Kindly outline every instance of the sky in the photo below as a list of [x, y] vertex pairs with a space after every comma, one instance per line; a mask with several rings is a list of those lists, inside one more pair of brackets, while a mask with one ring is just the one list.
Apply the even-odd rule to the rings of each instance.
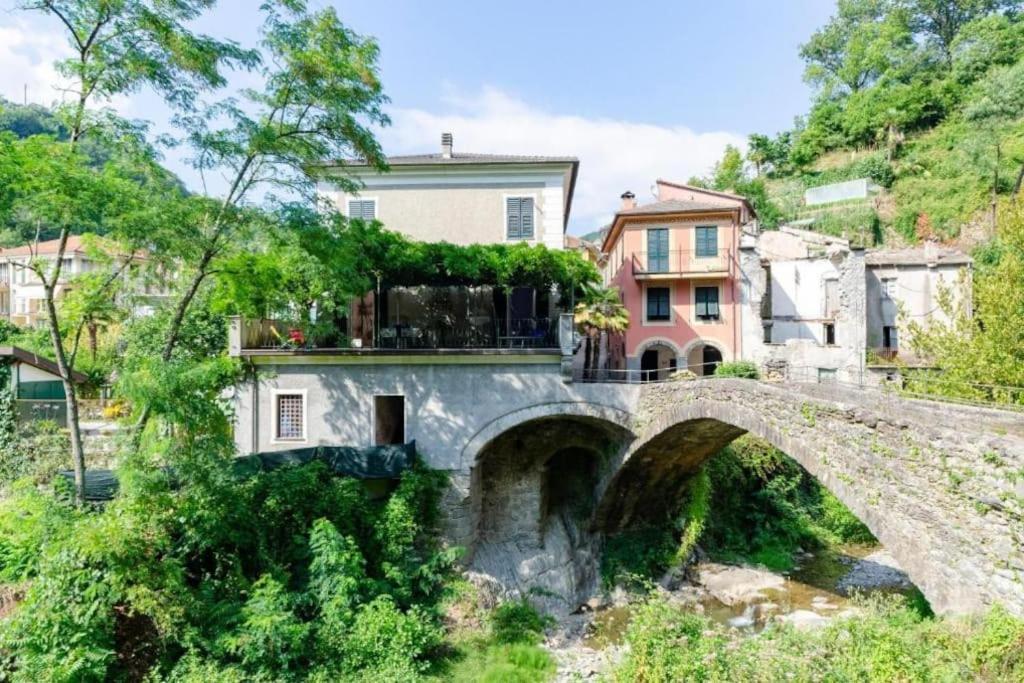
[[[310, 0], [311, 7], [334, 6], [345, 23], [360, 34], [376, 37], [381, 49], [380, 68], [392, 125], [378, 132], [389, 155], [437, 151], [442, 132], [453, 132], [456, 152], [574, 155], [581, 161], [569, 232], [586, 233], [606, 223], [627, 189], [646, 201], [656, 177], [680, 181], [707, 173], [727, 144], [743, 146], [749, 132], [773, 133], [791, 127], [794, 117], [807, 111], [812, 93], [802, 79], [799, 45], [834, 12], [834, 0], [683, 0], [618, 2], [565, 0], [503, 2], [453, 0]], [[48, 105], [60, 99], [60, 78], [51, 63], [67, 53], [56, 21], [17, 10], [15, 0], [0, 0], [0, 97]], [[216, 8], [194, 24], [199, 31], [253, 45], [258, 38], [260, 0], [221, 0]], [[154, 94], [143, 91], [109, 103], [126, 117], [153, 122], [153, 134], [168, 131], [168, 111]], [[166, 152], [166, 164], [196, 190], [200, 182], [179, 150]]]

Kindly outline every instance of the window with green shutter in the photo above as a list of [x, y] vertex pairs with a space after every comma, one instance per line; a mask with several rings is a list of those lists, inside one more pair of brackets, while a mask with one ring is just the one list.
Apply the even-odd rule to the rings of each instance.
[[698, 320], [707, 321], [717, 320], [720, 318], [719, 299], [719, 292], [718, 287], [696, 287], [695, 291], [696, 309], [696, 316]]
[[698, 258], [713, 257], [717, 257], [718, 251], [717, 226], [698, 226], [696, 229], [696, 255]]
[[669, 231], [665, 228], [653, 228], [647, 230], [647, 247], [648, 251], [647, 266], [648, 272], [655, 273], [664, 273], [669, 271]]
[[366, 220], [368, 221], [376, 219], [376, 200], [372, 199], [354, 199], [348, 201], [348, 214], [349, 218]]
[[507, 240], [523, 240], [534, 239], [534, 201], [532, 197], [507, 197], [506, 202], [506, 214]]
[[666, 287], [648, 287], [646, 291], [647, 302], [646, 303], [646, 317], [647, 321], [668, 321], [671, 319], [670, 310], [670, 290]]

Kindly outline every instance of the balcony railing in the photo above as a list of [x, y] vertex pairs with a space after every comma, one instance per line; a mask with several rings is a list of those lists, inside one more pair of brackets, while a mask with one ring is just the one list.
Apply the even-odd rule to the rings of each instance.
[[358, 342], [354, 344], [341, 332], [320, 329], [292, 321], [264, 319], [240, 321], [240, 348], [246, 350], [290, 350], [297, 351], [323, 349], [406, 350], [473, 349], [559, 349], [558, 318], [506, 318], [469, 318], [461, 323], [441, 320], [430, 326], [416, 326], [404, 324], [386, 324], [379, 327], [369, 348]]
[[720, 249], [713, 254], [699, 253], [693, 250], [672, 250], [665, 252], [653, 252], [641, 251], [632, 253], [632, 264], [634, 277], [641, 279], [664, 279], [678, 277], [707, 278], [732, 276], [734, 269], [734, 259], [729, 251]]

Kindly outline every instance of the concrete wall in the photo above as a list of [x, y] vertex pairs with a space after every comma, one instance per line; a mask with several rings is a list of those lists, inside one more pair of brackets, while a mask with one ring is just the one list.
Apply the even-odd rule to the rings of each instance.
[[[469, 467], [463, 456], [469, 444], [487, 426], [527, 408], [540, 415], [548, 405], [557, 415], [573, 409], [568, 403], [628, 412], [631, 406], [629, 392], [609, 392], [594, 384], [566, 384], [561, 374], [561, 355], [482, 355], [467, 354], [453, 356], [317, 357], [286, 355], [253, 358], [261, 380], [244, 385], [234, 397], [236, 413], [235, 441], [240, 454], [321, 445], [372, 446], [374, 434], [373, 396], [402, 394], [405, 398], [407, 440], [417, 439], [430, 467], [452, 471]], [[301, 441], [275, 441], [275, 392], [304, 392], [306, 405], [306, 435]]]
[[[971, 289], [969, 267], [958, 264], [943, 264], [929, 265], [924, 263], [901, 265], [869, 265], [866, 274], [866, 325], [867, 343], [870, 348], [882, 347], [883, 341], [883, 326], [896, 326], [901, 356], [908, 357], [908, 324], [913, 322], [919, 325], [927, 324], [931, 320], [948, 323], [948, 318], [939, 305], [940, 292], [944, 287], [950, 292], [953, 302], [968, 303]], [[894, 298], [887, 296], [884, 292], [882, 281], [893, 278], [896, 282]], [[901, 307], [905, 315], [900, 315]]]
[[[820, 369], [835, 370], [837, 381], [860, 382], [863, 376], [865, 352], [864, 313], [865, 291], [864, 251], [834, 249], [826, 256], [768, 261], [770, 267], [766, 269], [760, 251], [754, 248], [744, 248], [741, 258], [742, 357], [758, 364], [766, 374], [781, 373], [797, 373], [803, 378], [815, 377]], [[834, 279], [838, 306], [834, 311], [827, 311], [825, 280]], [[835, 345], [826, 345], [825, 322], [835, 325]], [[764, 298], [771, 287], [771, 309], [769, 318], [764, 318]], [[771, 341], [766, 344], [764, 328], [766, 322], [771, 322]]]
[[867, 199], [878, 188], [867, 178], [863, 178], [844, 182], [829, 184], [805, 190], [805, 203], [810, 206], [854, 199]]

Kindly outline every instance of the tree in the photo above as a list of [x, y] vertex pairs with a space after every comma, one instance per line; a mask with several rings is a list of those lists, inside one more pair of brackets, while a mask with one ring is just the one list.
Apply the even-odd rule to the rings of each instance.
[[747, 160], [754, 164], [756, 176], [760, 177], [763, 173], [774, 173], [785, 172], [788, 163], [792, 145], [792, 135], [788, 130], [779, 133], [773, 138], [763, 134], [754, 133], [748, 136], [748, 147]]
[[744, 167], [743, 156], [738, 148], [727, 144], [722, 158], [714, 167], [711, 180], [711, 189], [722, 191], [734, 189], [744, 178]]
[[912, 35], [904, 13], [893, 11], [892, 0], [839, 0], [836, 14], [825, 26], [814, 33], [808, 42], [800, 47], [800, 54], [806, 63], [805, 79], [829, 95], [855, 93], [871, 85], [909, 49], [913, 47]]
[[[185, 142], [193, 151], [192, 162], [204, 178], [214, 170], [229, 179], [224, 196], [196, 198], [192, 203], [192, 221], [182, 224], [175, 246], [188, 267], [183, 276], [184, 288], [174, 308], [161, 357], [166, 361], [172, 357], [187, 310], [207, 279], [218, 269], [221, 259], [236, 250], [236, 238], [252, 223], [252, 214], [244, 209], [256, 188], [283, 190], [315, 203], [316, 181], [324, 166], [333, 165], [329, 180], [347, 191], [357, 190], [357, 183], [346, 175], [343, 159], [358, 158], [383, 171], [387, 163], [370, 127], [390, 123], [381, 108], [386, 101], [377, 73], [378, 45], [344, 27], [333, 8], [310, 13], [302, 0], [264, 4], [263, 46], [266, 66], [260, 71], [263, 86], [246, 91], [247, 106], [241, 106], [232, 99], [219, 101], [178, 119], [185, 132]], [[150, 408], [143, 407], [137, 420], [139, 433], [149, 420]]]
[[[973, 282], [973, 296], [960, 297], [952, 287], [942, 288], [939, 293], [939, 314], [926, 323], [909, 322], [910, 344], [917, 355], [930, 361], [939, 370], [916, 383], [911, 375], [909, 388], [924, 393], [935, 393], [971, 399], [993, 400], [1024, 405], [1024, 208], [1011, 203], [998, 223], [998, 237], [994, 246], [988, 249], [989, 258], [979, 258]], [[971, 292], [968, 279], [957, 287]]]
[[948, 65], [952, 65], [953, 59], [952, 47], [961, 29], [974, 20], [999, 12], [1011, 13], [1020, 10], [1022, 3], [1018, 0], [900, 0], [899, 4], [907, 9], [910, 20], [910, 25], [914, 32], [925, 37], [928, 41], [937, 46]]
[[621, 334], [629, 327], [629, 312], [622, 303], [618, 289], [593, 286], [585, 290], [584, 301], [578, 304], [574, 313], [574, 322], [582, 329], [586, 343], [584, 372], [591, 377], [596, 371], [603, 337], [608, 334]]
[[[59, 22], [74, 56], [57, 64], [58, 70], [73, 82], [69, 89], [73, 101], [59, 110], [69, 138], [63, 150], [68, 165], [81, 168], [78, 145], [86, 135], [107, 126], [110, 118], [90, 112], [89, 106], [95, 101], [134, 91], [145, 85], [153, 87], [171, 104], [189, 106], [198, 91], [225, 84], [220, 70], [226, 65], [255, 63], [255, 55], [231, 43], [219, 41], [191, 32], [184, 23], [195, 19], [212, 4], [210, 0], [118, 0], [29, 0], [21, 4], [22, 9], [41, 12]], [[72, 381], [68, 353], [64, 346], [54, 298], [61, 271], [68, 239], [77, 225], [76, 217], [65, 212], [59, 226], [59, 245], [51, 268], [37, 262], [34, 269], [43, 283], [45, 306], [55, 358], [65, 390], [77, 500], [84, 503], [85, 456], [80, 432], [76, 387]], [[63, 192], [79, 207], [83, 206], [79, 198], [71, 197], [74, 186], [70, 184]]]

